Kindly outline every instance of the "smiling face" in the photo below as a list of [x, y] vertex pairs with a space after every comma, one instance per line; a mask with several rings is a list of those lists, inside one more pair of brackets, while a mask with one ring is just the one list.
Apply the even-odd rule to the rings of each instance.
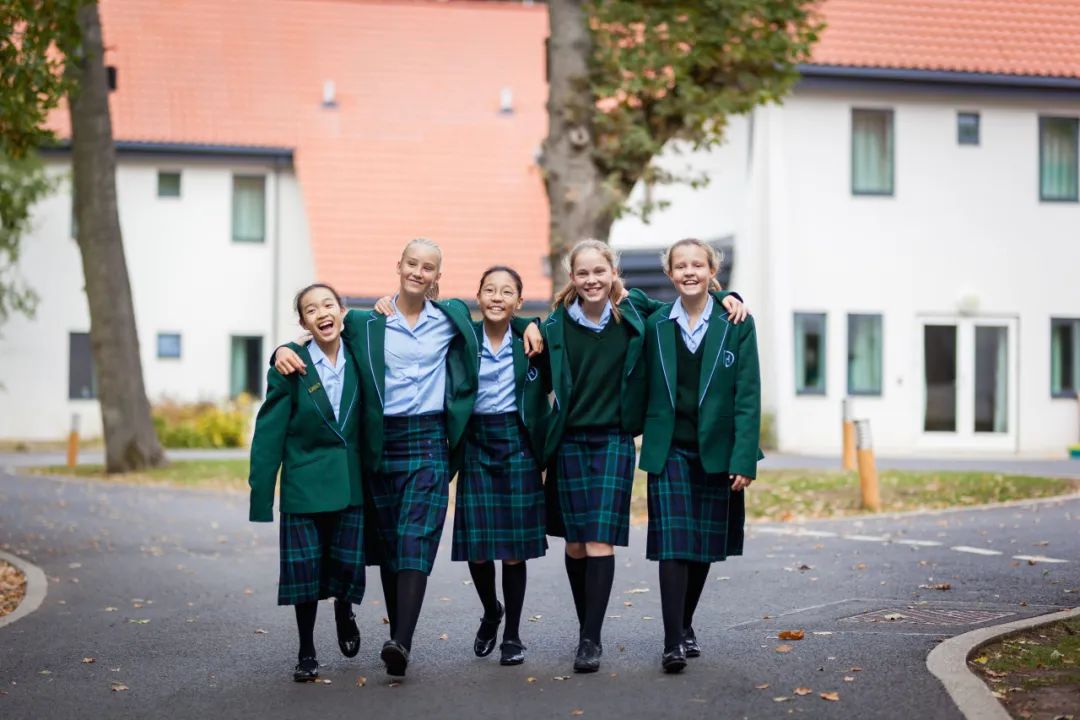
[[519, 291], [515, 280], [507, 271], [497, 270], [487, 274], [484, 278], [477, 296], [479, 307], [485, 319], [495, 323], [506, 321], [520, 308], [523, 300]]
[[614, 269], [606, 257], [600, 252], [594, 249], [587, 248], [580, 251], [573, 260], [572, 273], [572, 281], [577, 294], [584, 303], [597, 304], [605, 302], [609, 297], [614, 279]]
[[407, 246], [397, 266], [400, 282], [400, 293], [411, 296], [424, 297], [428, 291], [439, 279], [441, 275], [441, 253], [435, 248], [417, 243]]
[[298, 302], [301, 326], [310, 333], [321, 344], [331, 343], [339, 338], [342, 330], [343, 310], [333, 292], [324, 287], [315, 287], [305, 292]]
[[685, 244], [673, 248], [670, 255], [670, 269], [667, 274], [673, 283], [680, 296], [689, 300], [699, 298], [704, 294], [708, 292], [711, 279], [715, 276], [717, 269], [710, 266], [710, 256], [705, 248], [692, 244]]

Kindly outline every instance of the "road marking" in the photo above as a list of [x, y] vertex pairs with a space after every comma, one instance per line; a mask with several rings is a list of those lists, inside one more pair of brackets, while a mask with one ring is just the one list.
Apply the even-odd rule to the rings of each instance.
[[1037, 555], [1015, 555], [1012, 559], [1036, 562], [1053, 563], [1068, 563], [1068, 560], [1053, 558]]
[[842, 535], [844, 539], [857, 541], [870, 542], [885, 542], [889, 539], [888, 536], [858, 535]]
[[768, 534], [783, 535], [789, 535], [794, 534], [794, 530], [790, 528], [759, 527], [758, 527], [753, 529], [757, 532]]
[[836, 537], [838, 533], [826, 531], [810, 530], [801, 528], [796, 531], [795, 535], [805, 537], [829, 538]]
[[943, 543], [938, 541], [909, 539], [901, 539], [899, 540], [894, 540], [894, 543], [914, 546], [929, 547], [941, 546]]
[[987, 549], [983, 548], [967, 546], [953, 546], [951, 549], [955, 551], [980, 555], [993, 556], [1002, 555], [1001, 551]]

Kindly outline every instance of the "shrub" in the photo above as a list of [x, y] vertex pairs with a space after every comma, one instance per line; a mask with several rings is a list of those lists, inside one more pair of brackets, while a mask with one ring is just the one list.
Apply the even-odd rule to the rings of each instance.
[[775, 412], [768, 411], [762, 413], [761, 417], [760, 440], [760, 446], [765, 450], [774, 450], [777, 446], [776, 423]]
[[163, 400], [154, 406], [152, 415], [156, 431], [163, 446], [169, 448], [220, 448], [241, 447], [247, 438], [251, 407], [251, 398], [245, 394], [220, 405], [208, 402], [182, 403], [170, 400]]

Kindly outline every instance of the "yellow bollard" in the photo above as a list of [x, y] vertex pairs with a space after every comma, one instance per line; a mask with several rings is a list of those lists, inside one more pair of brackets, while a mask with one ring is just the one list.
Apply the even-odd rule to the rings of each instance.
[[76, 468], [79, 446], [79, 414], [72, 414], [71, 430], [69, 434], [67, 450], [67, 468], [72, 469]]
[[842, 453], [842, 468], [849, 471], [853, 471], [857, 469], [856, 451], [856, 437], [855, 424], [852, 418], [852, 405], [851, 398], [844, 398], [842, 402], [842, 436], [843, 440]]
[[855, 420], [857, 462], [860, 481], [862, 500], [862, 507], [875, 512], [881, 510], [878, 477], [872, 445], [869, 420]]

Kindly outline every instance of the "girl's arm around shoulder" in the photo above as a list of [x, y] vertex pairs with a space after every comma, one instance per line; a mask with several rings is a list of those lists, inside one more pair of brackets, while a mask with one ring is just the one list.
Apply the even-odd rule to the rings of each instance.
[[643, 291], [637, 288], [629, 289], [627, 299], [643, 316], [648, 317], [660, 309], [666, 303], [651, 297]]
[[749, 316], [739, 329], [738, 342], [736, 350], [736, 369], [734, 410], [735, 440], [731, 458], [729, 472], [733, 475], [741, 475], [751, 479], [756, 478], [756, 468], [760, 455], [759, 445], [760, 439], [761, 401], [759, 359], [753, 318]]
[[285, 442], [292, 413], [293, 386], [296, 382], [295, 375], [287, 378], [274, 369], [270, 369], [267, 376], [267, 393], [257, 416], [251, 448], [249, 478], [250, 493], [249, 520], [256, 522], [269, 522], [273, 520], [273, 502], [278, 471], [284, 459]]

